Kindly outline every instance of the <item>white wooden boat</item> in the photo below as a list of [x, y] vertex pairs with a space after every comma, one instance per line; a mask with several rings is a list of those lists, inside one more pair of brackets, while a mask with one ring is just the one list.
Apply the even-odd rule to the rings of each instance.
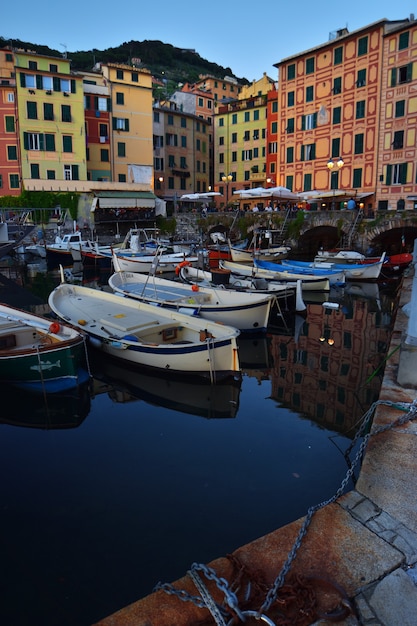
[[257, 243], [256, 238], [246, 248], [238, 245], [234, 245], [228, 240], [231, 261], [241, 263], [251, 263], [254, 258], [265, 260], [278, 261], [286, 258], [291, 250], [290, 247], [281, 245], [277, 246], [260, 247]]
[[35, 392], [52, 393], [60, 392], [72, 389], [88, 380], [85, 335], [67, 325], [0, 303], [0, 382], [21, 387]]
[[72, 285], [62, 282], [51, 293], [48, 300], [50, 307], [61, 319], [85, 331], [89, 335], [90, 344], [108, 355], [133, 366], [143, 367], [150, 371], [174, 375], [203, 377], [212, 382], [229, 377], [241, 376], [236, 339], [239, 334], [239, 329], [178, 312], [111, 293], [77, 285]]
[[233, 325], [242, 332], [265, 332], [268, 324], [268, 320], [274, 296], [269, 294], [264, 294], [230, 291], [218, 287], [193, 285], [162, 278], [152, 275], [146, 275], [135, 272], [126, 272], [120, 271], [118, 258], [114, 257], [115, 272], [109, 279], [109, 285], [115, 292], [144, 302], [153, 303], [168, 309], [185, 313], [224, 324]]
[[114, 252], [117, 257], [120, 271], [137, 272], [145, 274], [166, 273], [173, 273], [179, 264], [185, 261], [196, 264], [198, 263], [198, 256], [188, 256], [183, 253], [176, 253], [166, 254], [160, 249], [153, 254], [143, 254], [139, 253], [126, 255], [123, 249], [119, 249]]
[[62, 237], [57, 235], [54, 243], [48, 243], [45, 245], [46, 251], [46, 258], [49, 263], [71, 265], [75, 262], [82, 260], [81, 251], [84, 248], [90, 248], [91, 242], [83, 239], [81, 231], [73, 231], [75, 232], [64, 234]]
[[301, 286], [303, 291], [316, 291], [321, 292], [330, 290], [330, 283], [328, 277], [309, 275], [304, 275], [297, 279], [294, 274], [285, 273], [283, 272], [279, 275], [275, 272], [266, 269], [262, 269], [253, 265], [232, 262], [225, 260], [219, 260], [219, 266], [224, 269], [229, 269], [234, 275], [264, 279], [270, 281], [294, 284], [297, 280], [301, 280]]
[[323, 271], [338, 271], [343, 272], [347, 280], [375, 280], [379, 278], [386, 254], [385, 251], [377, 261], [372, 263], [366, 263], [362, 262], [358, 263], [343, 263], [327, 262], [321, 261], [317, 262], [289, 261], [285, 260], [281, 262], [284, 267], [292, 267], [295, 271], [304, 270], [314, 272], [323, 268]]
[[217, 275], [222, 271], [228, 273], [228, 279], [221, 286], [228, 290], [234, 290], [238, 292], [250, 292], [260, 294], [269, 294], [274, 297], [275, 304], [283, 305], [286, 311], [293, 302], [293, 311], [298, 312], [303, 312], [307, 309], [302, 296], [301, 281], [281, 283], [259, 279], [255, 277], [233, 274], [230, 270], [214, 269], [211, 271], [205, 271], [185, 264], [180, 270], [179, 274], [182, 281], [188, 283], [197, 285], [200, 287], [212, 287], [220, 284], [212, 278]]

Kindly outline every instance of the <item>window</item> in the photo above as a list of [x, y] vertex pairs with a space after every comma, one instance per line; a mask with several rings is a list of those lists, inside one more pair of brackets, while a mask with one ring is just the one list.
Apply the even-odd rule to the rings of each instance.
[[14, 116], [5, 116], [5, 131], [8, 133], [14, 133], [15, 131], [15, 120]]
[[45, 133], [45, 150], [49, 152], [54, 152], [55, 150], [55, 135], [50, 133]]
[[178, 138], [176, 134], [166, 133], [165, 142], [166, 140], [166, 146], [172, 146], [176, 147], [178, 144]]
[[359, 133], [361, 134], [356, 134], [354, 138], [354, 154], [363, 154], [364, 148], [364, 137], [363, 133]]
[[287, 147], [286, 156], [286, 162], [289, 163], [293, 163], [294, 161], [294, 147], [290, 146], [292, 147]]
[[186, 128], [187, 126], [187, 119], [183, 117], [182, 119], [181, 117], [181, 126], [182, 128]]
[[333, 110], [333, 115], [332, 122], [335, 126], [335, 124], [340, 124], [341, 122], [341, 107], [335, 107]]
[[395, 117], [403, 117], [405, 114], [405, 100], [400, 100], [402, 101], [397, 101], [395, 104]]
[[331, 171], [330, 178], [330, 189], [335, 190], [339, 188], [339, 177], [340, 171], [338, 170], [336, 171]]
[[387, 184], [405, 184], [407, 181], [407, 163], [401, 163], [403, 164], [387, 165]]
[[71, 116], [71, 107], [68, 105], [61, 105], [61, 116], [62, 122], [70, 122], [72, 121]]
[[289, 118], [287, 121], [287, 126], [285, 130], [286, 130], [287, 134], [295, 133], [294, 132], [294, 126], [295, 128], [294, 118]]
[[125, 183], [126, 181], [126, 174], [119, 174], [118, 177], [118, 182]]
[[358, 188], [362, 186], [362, 170], [361, 168], [357, 168], [353, 170], [353, 188]]
[[49, 71], [52, 73], [57, 73], [58, 71], [58, 65], [56, 64], [50, 63], [49, 66]]
[[276, 154], [278, 150], [277, 149], [277, 142], [270, 142], [268, 146], [268, 153], [271, 154]]
[[272, 122], [271, 127], [271, 133], [273, 134], [277, 134], [278, 128], [278, 123], [276, 122]]
[[98, 98], [97, 99], [97, 105], [96, 107], [98, 111], [102, 111], [105, 112], [108, 110], [109, 100], [105, 98], [100, 97]]
[[296, 67], [295, 63], [288, 65], [287, 70], [287, 78], [288, 80], [292, 80], [295, 79], [296, 73]]
[[187, 146], [187, 137], [183, 135], [181, 137], [181, 147], [186, 148]]
[[278, 111], [278, 102], [273, 100], [271, 109], [272, 113], [277, 113]]
[[238, 117], [236, 113], [232, 114], [232, 123], [233, 125], [237, 124], [238, 120]]
[[331, 152], [331, 158], [339, 158], [341, 153], [340, 146], [340, 142], [341, 144], [340, 138], [334, 138], [332, 139]]
[[31, 176], [29, 176], [33, 179], [40, 179], [40, 171], [39, 164], [31, 164], [30, 167]]
[[15, 99], [14, 94], [15, 93], [9, 92], [7, 94], [7, 102], [10, 103], [14, 103]]
[[301, 161], [315, 160], [315, 144], [308, 144], [306, 145], [302, 145], [301, 148]]
[[366, 69], [362, 69], [357, 71], [357, 79], [356, 83], [357, 87], [362, 87], [366, 85]]
[[312, 174], [310, 173], [304, 175], [304, 185], [303, 190], [306, 191], [311, 191], [312, 187]]
[[358, 41], [358, 56], [361, 56], [368, 53], [368, 36], [364, 36], [366, 37], [361, 37]]
[[160, 119], [160, 115], [159, 112], [154, 111], [153, 114], [153, 120], [155, 123], [159, 123]]
[[232, 151], [231, 155], [232, 162], [237, 162], [237, 153], [236, 151]]
[[[259, 129], [255, 129], [253, 132], [253, 140], [258, 140], [259, 138]], [[276, 123], [275, 121], [272, 125], [273, 128], [274, 126], [275, 123], [275, 134], [276, 132]], [[274, 132], [273, 130], [272, 132]]]
[[64, 165], [64, 180], [79, 180], [79, 169], [78, 165]]
[[225, 160], [224, 159], [224, 153], [220, 153], [219, 156], [219, 162], [220, 164], [224, 164]]
[[405, 31], [407, 32], [404, 32], [399, 35], [398, 46], [398, 50], [408, 49], [409, 45], [409, 31]]
[[219, 145], [222, 146], [224, 145], [224, 138], [225, 140], [224, 136], [220, 136], [219, 139]]
[[224, 118], [220, 118], [219, 121], [219, 127], [224, 127]]
[[53, 80], [51, 76], [43, 76], [42, 79], [42, 88], [46, 91], [53, 91]]
[[343, 47], [341, 46], [334, 49], [333, 57], [333, 61], [334, 65], [337, 65], [342, 63], [343, 61]]
[[394, 134], [394, 139], [392, 145], [393, 150], [397, 149], [402, 149], [404, 146], [404, 132], [405, 131], [401, 130], [399, 131], [395, 131]]
[[55, 180], [56, 176], [56, 174], [55, 170], [50, 170], [48, 169], [46, 173], [47, 175], [47, 179], [50, 180]]
[[291, 175], [287, 176], [286, 177], [286, 185], [285, 183], [286, 188], [292, 190], [293, 186], [293, 176]]
[[250, 112], [246, 111], [244, 114], [244, 120], [245, 122], [249, 122], [250, 120]]
[[53, 105], [52, 103], [45, 103], [44, 102], [43, 107], [44, 120], [52, 121], [54, 120], [54, 116]]
[[252, 160], [252, 150], [243, 150], [242, 153], [242, 161], [247, 161]]
[[310, 102], [314, 100], [314, 87], [312, 86], [307, 86], [306, 89], [306, 102]]
[[250, 131], [248, 130], [244, 132], [243, 140], [245, 141], [249, 141], [250, 139]]
[[10, 182], [10, 188], [13, 189], [18, 189], [20, 186], [19, 175], [17, 174], [11, 174], [9, 178]]
[[237, 141], [237, 133], [232, 133], [231, 138], [231, 143], [236, 143]]
[[174, 155], [168, 155], [168, 166], [171, 168], [176, 166], [175, 162], [175, 158]]
[[259, 110], [257, 109], [258, 110], [254, 110], [253, 115], [253, 119], [254, 121], [258, 121], [259, 119]]
[[309, 130], [313, 129], [317, 127], [317, 114], [315, 111], [315, 113], [302, 116], [302, 130]]
[[361, 100], [356, 103], [356, 119], [361, 119], [365, 118], [365, 108], [366, 104], [365, 100]]
[[[164, 160], [163, 158], [155, 157], [154, 160], [154, 169], [158, 171], [163, 171], [164, 169]], [[122, 155], [120, 156], [124, 156], [126, 155]]]
[[9, 161], [13, 161], [17, 160], [17, 148], [14, 144], [13, 146], [7, 146], [7, 158]]
[[124, 78], [124, 74], [123, 70], [117, 69], [116, 72], [116, 76], [118, 80], [123, 80]]
[[336, 77], [333, 82], [333, 93], [336, 94], [340, 94], [342, 91], [342, 78], [340, 77]]
[[27, 115], [28, 119], [36, 119], [38, 118], [37, 113], [37, 103], [28, 101], [27, 104]]
[[72, 136], [65, 135], [64, 134], [62, 138], [63, 144], [63, 152], [70, 153], [72, 153], [73, 150], [72, 145]]
[[155, 135], [153, 137], [153, 145], [154, 149], [161, 148], [163, 147], [163, 136]]
[[124, 93], [122, 92], [116, 92], [116, 104], [120, 105], [124, 105]]
[[100, 152], [100, 158], [101, 162], [109, 162], [109, 150], [107, 149], [101, 149]]
[[172, 114], [168, 114], [167, 119], [167, 124], [170, 125], [174, 125], [174, 116]]
[[43, 149], [43, 141], [44, 137], [38, 133], [32, 133], [24, 132], [23, 136], [24, 138], [24, 148], [27, 150], [35, 150], [37, 151]]
[[28, 63], [28, 68], [33, 70], [37, 70], [38, 68], [37, 62], [35, 61], [29, 60]]
[[120, 118], [113, 117], [113, 130], [120, 131], [125, 131], [125, 132], [129, 131], [129, 121], [128, 119]]
[[126, 155], [126, 144], [123, 142], [117, 142], [117, 153], [118, 157], [125, 157]]
[[412, 63], [407, 64], [398, 68], [392, 68], [391, 73], [391, 77], [390, 86], [394, 86], [397, 84], [403, 84], [412, 80]]
[[136, 72], [132, 71], [131, 74], [131, 80], [132, 82], [136, 82], [137, 84], [138, 80], [138, 72]]
[[312, 57], [308, 59], [306, 59], [305, 69], [306, 67], [305, 72], [306, 74], [310, 74], [314, 73], [315, 69], [315, 59], [316, 58]]
[[295, 98], [295, 92], [293, 91], [287, 93], [287, 106], [290, 107], [294, 106]]

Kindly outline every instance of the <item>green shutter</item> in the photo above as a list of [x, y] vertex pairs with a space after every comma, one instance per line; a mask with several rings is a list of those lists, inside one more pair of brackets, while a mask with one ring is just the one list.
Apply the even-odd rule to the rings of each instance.
[[406, 184], [407, 182], [407, 176], [408, 164], [406, 163], [400, 165], [400, 183], [402, 184]]
[[29, 144], [28, 133], [26, 132], [23, 133], [23, 138], [24, 148], [25, 150], [29, 150]]
[[53, 134], [47, 133], [49, 134], [45, 134], [45, 149], [48, 151], [55, 151], [55, 138], [54, 134]]
[[89, 110], [91, 107], [91, 96], [87, 94], [86, 96], [85, 94], [85, 106], [86, 110]]
[[39, 133], [39, 149], [43, 151], [44, 149], [45, 151], [45, 138], [43, 133]]
[[[129, 131], [129, 119], [125, 119], [125, 131]], [[177, 144], [178, 143], [174, 144], [177, 145]]]
[[397, 72], [396, 68], [392, 68], [391, 71], [391, 77], [390, 86], [396, 86], [396, 80]]
[[20, 83], [21, 87], [25, 88], [26, 86], [26, 75], [24, 73], [20, 73]]
[[305, 130], [305, 117], [303, 114], [301, 122], [301, 130]]
[[407, 65], [407, 75], [406, 79], [408, 83], [409, 82], [412, 80], [412, 76], [413, 64], [412, 62]]
[[109, 97], [107, 100], [107, 111], [110, 112], [112, 111], [112, 105], [111, 100]]
[[390, 164], [389, 163], [386, 167], [386, 179], [385, 183], [388, 185], [392, 184], [391, 183], [392, 177], [392, 165]]
[[99, 110], [99, 100], [97, 96], [94, 96], [94, 109], [95, 111]]
[[301, 151], [300, 160], [302, 161], [306, 160], [304, 158], [305, 151], [305, 147], [303, 144], [301, 147]]
[[73, 165], [72, 168], [72, 179], [75, 180], [79, 180], [79, 166], [77, 165]]
[[71, 93], [76, 93], [76, 83], [75, 79], [71, 79]]
[[54, 76], [53, 79], [53, 90], [56, 92], [60, 92], [61, 90], [61, 83], [59, 78]]

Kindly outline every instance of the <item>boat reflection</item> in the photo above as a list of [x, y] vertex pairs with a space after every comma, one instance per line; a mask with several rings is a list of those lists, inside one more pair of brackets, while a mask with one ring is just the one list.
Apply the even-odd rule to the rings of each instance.
[[110, 359], [104, 359], [98, 360], [95, 354], [90, 362], [93, 379], [94, 394], [106, 393], [114, 403], [123, 403], [142, 400], [150, 404], [167, 408], [171, 410], [203, 417], [209, 419], [235, 418], [238, 414], [241, 385], [241, 381], [224, 381], [213, 386], [206, 382], [188, 382], [150, 375], [145, 372], [135, 369], [129, 369]]
[[16, 394], [16, 390], [0, 383], [1, 394], [4, 405], [9, 408], [3, 410], [0, 419], [0, 424], [22, 427], [49, 430], [78, 428], [88, 415], [91, 407], [90, 382], [86, 382], [69, 392], [43, 395], [36, 393], [32, 393], [21, 390]]

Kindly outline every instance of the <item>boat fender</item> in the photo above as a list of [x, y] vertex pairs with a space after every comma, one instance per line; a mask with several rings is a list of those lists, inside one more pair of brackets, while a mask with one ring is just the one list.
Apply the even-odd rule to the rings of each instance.
[[56, 334], [60, 332], [61, 328], [60, 324], [58, 322], [54, 322], [50, 324], [49, 328], [49, 332]]
[[138, 342], [138, 338], [134, 335], [126, 334], [128, 335], [125, 335], [121, 338], [124, 340], [135, 342]]
[[191, 316], [198, 316], [199, 314], [198, 309], [181, 307], [178, 310], [179, 313], [185, 314]]
[[191, 263], [188, 261], [183, 261], [176, 266], [175, 270], [175, 274], [178, 276], [182, 267], [191, 266]]
[[193, 284], [191, 288], [192, 291], [194, 292], [198, 292], [199, 290], [199, 286], [195, 284]]
[[87, 324], [86, 320], [82, 319], [80, 319], [79, 318], [78, 323], [81, 326], [85, 326]]

